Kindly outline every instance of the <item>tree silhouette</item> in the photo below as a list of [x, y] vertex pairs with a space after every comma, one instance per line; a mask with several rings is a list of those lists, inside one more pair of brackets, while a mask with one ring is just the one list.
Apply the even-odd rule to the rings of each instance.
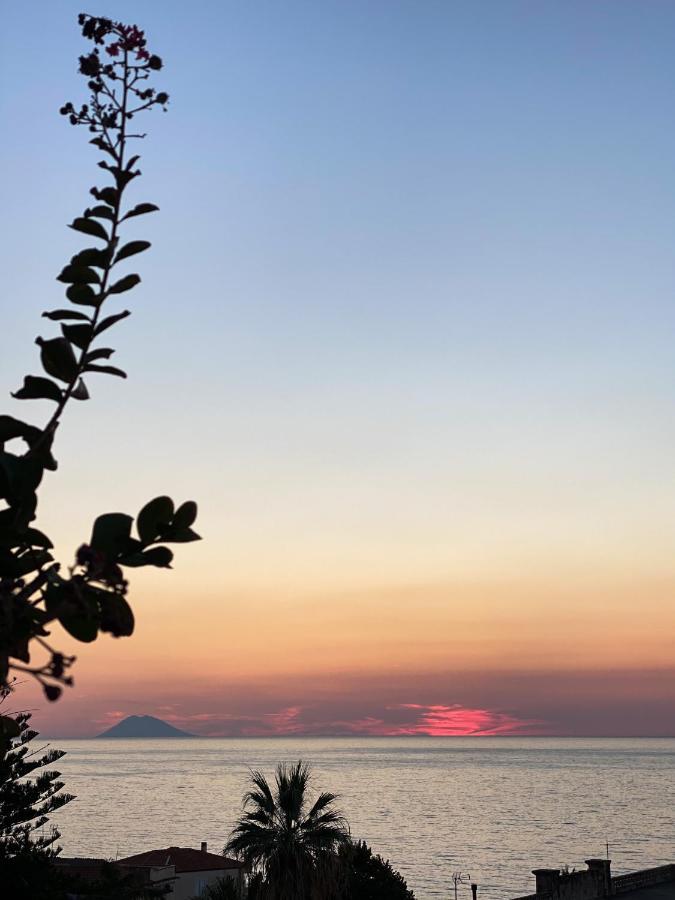
[[[103, 374], [125, 378], [125, 372], [107, 363], [114, 350], [98, 343], [101, 336], [130, 314], [128, 310], [110, 311], [109, 304], [141, 282], [138, 273], [119, 274], [119, 265], [150, 248], [148, 240], [121, 241], [121, 232], [129, 220], [158, 210], [153, 203], [124, 204], [127, 189], [140, 175], [137, 155], [128, 156], [128, 142], [145, 136], [135, 129], [138, 115], [157, 106], [166, 108], [169, 95], [148, 85], [149, 76], [163, 68], [160, 57], [149, 52], [144, 33], [135, 26], [82, 14], [79, 18], [83, 36], [94, 43], [92, 52], [79, 58], [79, 71], [87, 80], [91, 100], [77, 109], [69, 102], [59, 110], [74, 125], [84, 125], [92, 135], [90, 142], [105, 157], [97, 164], [112, 182], [90, 189], [94, 201], [69, 227], [99, 243], [79, 250], [57, 276], [71, 305], [42, 314], [61, 328], [59, 337], [37, 338], [44, 375], [28, 375], [13, 396], [19, 400], [42, 399], [54, 404], [53, 412], [41, 428], [5, 414], [0, 417], [0, 685], [8, 686], [11, 669], [31, 674], [41, 683], [48, 699], [54, 701], [73, 678], [67, 673], [75, 658], [54, 649], [48, 641], [50, 624], [58, 621], [77, 641], [92, 642], [103, 631], [118, 637], [132, 634], [135, 620], [127, 599], [128, 584], [123, 568], [151, 565], [170, 568], [173, 553], [165, 544], [199, 539], [192, 528], [198, 508], [190, 501], [176, 507], [168, 496], [156, 497], [139, 511], [132, 534], [133, 517], [116, 511], [96, 518], [89, 540], [77, 550], [73, 563], [64, 570], [53, 558], [51, 539], [34, 525], [38, 503], [37, 492], [45, 474], [58, 468], [52, 452], [56, 433], [69, 401], [87, 401], [89, 379]], [[16, 736], [16, 724], [4, 716], [0, 720], [0, 743]], [[36, 649], [43, 657], [34, 661]]]
[[[10, 740], [8, 748], [0, 756], [0, 857], [12, 856], [27, 849], [46, 851], [55, 856], [59, 851], [54, 845], [61, 835], [55, 827], [46, 835], [44, 829], [49, 816], [74, 799], [73, 795], [64, 793], [59, 771], [44, 768], [57, 762], [65, 755], [65, 751], [43, 747], [33, 750], [30, 745], [39, 734], [30, 727], [31, 713], [22, 712], [10, 717], [16, 722], [17, 736]], [[0, 702], [4, 702], [9, 694], [8, 687], [0, 692]]]
[[415, 900], [413, 892], [409, 889], [403, 876], [393, 868], [388, 860], [384, 860], [381, 856], [375, 855], [365, 842], [359, 840], [340, 849], [340, 860], [344, 869], [344, 895], [347, 900]]
[[204, 887], [199, 895], [190, 899], [192, 900], [241, 900], [244, 895], [237, 882], [233, 879], [228, 877], [220, 878]]
[[327, 792], [320, 793], [312, 803], [309, 798], [310, 768], [301, 761], [291, 767], [281, 763], [276, 768], [274, 789], [260, 771], [252, 771], [250, 777], [252, 788], [244, 795], [244, 811], [222, 853], [235, 855], [246, 863], [254, 875], [251, 893], [260, 900], [308, 900], [312, 898], [333, 896], [329, 891], [330, 883], [335, 881], [336, 870], [335, 865], [337, 851], [349, 842], [349, 830], [344, 817], [334, 806], [337, 796]]
[[[52, 871], [51, 859], [61, 851], [56, 845], [60, 835], [58, 829], [52, 826], [49, 831], [44, 831], [50, 816], [75, 798], [64, 791], [59, 772], [48, 768], [64, 756], [64, 751], [42, 747], [33, 750], [31, 744], [39, 734], [30, 728], [30, 712], [7, 716], [15, 722], [17, 735], [7, 742], [4, 752], [0, 750], [0, 884], [11, 893], [7, 896], [38, 898], [51, 884], [55, 889], [60, 875]], [[5, 701], [10, 691], [7, 687], [0, 694], [0, 702]]]

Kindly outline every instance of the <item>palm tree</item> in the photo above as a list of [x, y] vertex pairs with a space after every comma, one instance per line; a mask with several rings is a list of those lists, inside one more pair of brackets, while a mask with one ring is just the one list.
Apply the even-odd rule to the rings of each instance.
[[338, 797], [328, 792], [321, 792], [311, 806], [308, 791], [311, 775], [309, 766], [300, 761], [294, 765], [279, 764], [276, 769], [274, 791], [260, 771], [250, 772], [251, 789], [243, 797], [244, 812], [232, 832], [223, 853], [236, 855], [246, 863], [254, 874], [253, 884], [257, 887], [256, 896], [268, 900], [307, 900], [330, 896], [328, 887], [335, 877], [334, 871], [337, 851], [349, 842], [349, 828], [341, 812], [332, 807]]

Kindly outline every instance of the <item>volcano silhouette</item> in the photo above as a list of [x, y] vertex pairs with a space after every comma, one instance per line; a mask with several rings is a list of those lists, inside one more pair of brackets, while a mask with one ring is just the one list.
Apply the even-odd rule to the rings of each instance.
[[125, 718], [101, 734], [97, 735], [97, 738], [166, 738], [189, 737], [194, 736], [171, 725], [155, 717], [148, 715], [139, 716], [133, 715]]

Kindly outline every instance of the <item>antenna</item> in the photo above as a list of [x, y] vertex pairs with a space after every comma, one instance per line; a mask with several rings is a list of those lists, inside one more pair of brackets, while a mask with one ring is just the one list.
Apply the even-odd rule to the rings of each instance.
[[454, 889], [454, 900], [458, 900], [458, 886], [462, 884], [470, 882], [471, 877], [469, 873], [463, 873], [460, 871], [456, 871], [452, 873], [451, 879], [453, 883]]

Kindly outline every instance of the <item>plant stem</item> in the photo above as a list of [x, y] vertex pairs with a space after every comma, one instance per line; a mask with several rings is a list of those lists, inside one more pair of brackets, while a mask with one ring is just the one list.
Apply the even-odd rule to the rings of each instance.
[[[121, 184], [117, 192], [111, 231], [108, 243], [110, 255], [102, 276], [99, 293], [100, 301], [91, 320], [91, 336], [81, 350], [75, 374], [67, 386], [53, 414], [43, 429], [41, 437], [33, 447], [33, 452], [40, 448], [45, 439], [55, 432], [64, 409], [83, 373], [88, 352], [95, 335], [95, 331], [106, 296], [107, 285], [113, 265], [113, 258], [117, 243], [117, 232], [120, 224], [121, 202], [125, 184]], [[123, 171], [126, 136], [127, 109], [129, 85], [129, 74], [131, 70], [128, 64], [128, 51], [124, 50], [124, 73], [122, 102], [120, 108], [121, 122], [119, 136], [116, 147], [109, 141], [119, 173]]]

